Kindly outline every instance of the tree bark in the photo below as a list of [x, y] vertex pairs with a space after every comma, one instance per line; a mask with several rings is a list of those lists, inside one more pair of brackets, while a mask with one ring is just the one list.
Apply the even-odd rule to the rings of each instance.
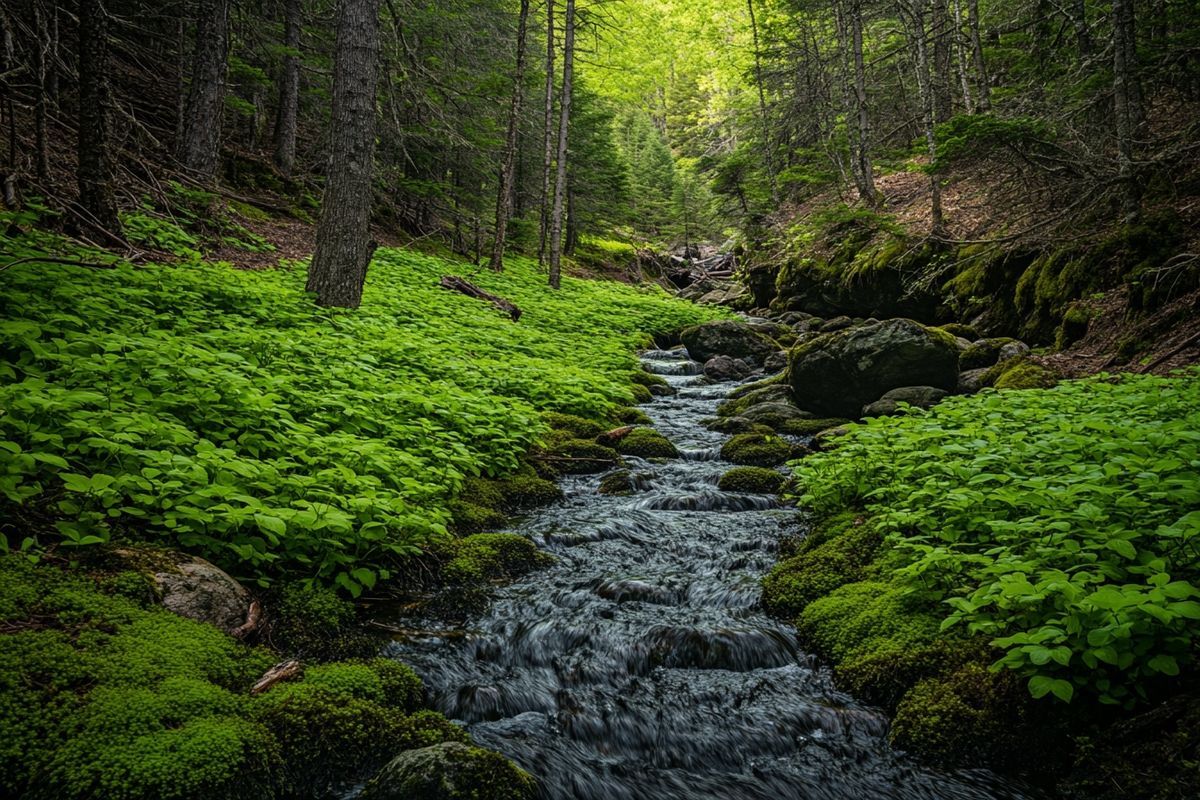
[[980, 18], [978, 0], [967, 0], [968, 8], [968, 26], [977, 84], [977, 110], [984, 112], [990, 110], [990, 83], [983, 51], [980, 30]]
[[177, 157], [182, 164], [202, 179], [209, 180], [215, 175], [219, 163], [229, 44], [229, 0], [201, 0], [192, 62], [191, 81], [184, 108], [181, 136], [177, 146]]
[[954, 22], [953, 37], [957, 65], [964, 105], [969, 114], [974, 114], [976, 109], [971, 91], [964, 46], [963, 28], [962, 0], [953, 0], [953, 18]]
[[506, 240], [508, 219], [511, 212], [512, 191], [519, 141], [521, 108], [523, 99], [527, 29], [530, 0], [521, 0], [516, 48], [516, 63], [503, 162], [501, 168], [498, 191], [494, 238], [490, 265], [491, 269], [498, 272], [503, 270], [503, 257]]
[[1122, 188], [1122, 208], [1127, 222], [1135, 221], [1140, 213], [1140, 195], [1134, 167], [1134, 134], [1138, 123], [1137, 100], [1135, 92], [1136, 49], [1133, 0], [1113, 0], [1113, 69], [1114, 111], [1118, 151], [1118, 175]]
[[551, 180], [553, 171], [554, 149], [553, 122], [554, 98], [555, 54], [554, 39], [555, 41], [554, 16], [555, 0], [547, 0], [547, 34], [546, 73], [544, 103], [544, 151], [542, 196], [539, 233], [539, 266], [545, 263], [548, 238], [551, 197]]
[[1074, 0], [1072, 4], [1071, 16], [1076, 35], [1077, 46], [1081, 59], [1090, 55], [1094, 48], [1087, 19], [1086, 0]]
[[753, 0], [747, 0], [747, 5], [751, 26], [753, 41], [755, 73], [760, 115], [762, 128], [764, 161], [767, 171], [772, 202], [777, 205], [779, 200], [777, 182], [777, 175], [774, 163], [774, 156], [770, 133], [770, 122], [765, 95], [765, 91], [762, 72], [761, 55], [757, 20], [754, 8]]
[[37, 40], [36, 45], [36, 77], [38, 89], [35, 101], [35, 167], [37, 178], [44, 191], [49, 191], [50, 180], [47, 149], [47, 127], [48, 105], [50, 101], [49, 86], [49, 60], [52, 56], [52, 45], [51, 30], [41, 0], [36, 0], [33, 7]]
[[933, 42], [933, 68], [931, 72], [933, 88], [935, 124], [945, 122], [953, 116], [952, 65], [952, 46], [949, 21], [946, 5], [947, 0], [932, 0], [931, 31]]
[[302, 26], [302, 0], [286, 0], [284, 44], [287, 50], [279, 83], [279, 101], [274, 136], [274, 163], [285, 177], [291, 177], [295, 162], [300, 82], [300, 53]]
[[873, 208], [878, 205], [878, 195], [875, 189], [870, 146], [870, 119], [867, 99], [863, 36], [862, 0], [851, 0], [849, 14], [854, 66], [854, 89], [853, 93], [857, 120], [855, 135], [858, 141], [855, 156], [858, 162], [857, 174], [860, 181], [859, 190], [860, 196], [867, 205]]
[[[931, 77], [930, 59], [927, 42], [927, 31], [925, 17], [925, 0], [903, 0], [899, 10], [906, 15], [910, 38], [914, 53], [923, 120], [923, 129], [931, 168], [936, 160], [937, 152], [935, 132], [935, 103]], [[931, 207], [931, 237], [943, 238], [945, 231], [939, 178], [934, 174], [930, 174]]]
[[101, 0], [79, 0], [79, 117], [77, 178], [80, 205], [88, 216], [89, 227], [106, 239], [122, 235], [115, 197], [115, 167], [110, 149], [109, 136], [111, 101], [107, 70], [108, 52], [108, 14]]
[[571, 109], [575, 31], [575, 0], [566, 0], [566, 12], [562, 91], [561, 95], [554, 205], [551, 223], [549, 280], [550, 286], [556, 289], [560, 288], [564, 208], [567, 183], [568, 135]]
[[315, 292], [318, 305], [351, 308], [360, 306], [368, 264], [374, 249], [369, 233], [372, 204], [372, 182], [376, 113], [376, 90], [380, 45], [379, 0], [340, 0], [334, 70], [330, 142], [330, 162], [317, 231], [317, 242], [308, 276], [307, 291]]

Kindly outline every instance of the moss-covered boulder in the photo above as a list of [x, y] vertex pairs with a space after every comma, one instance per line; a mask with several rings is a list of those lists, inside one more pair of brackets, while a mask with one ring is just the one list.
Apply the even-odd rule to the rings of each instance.
[[723, 355], [718, 355], [706, 361], [704, 365], [704, 375], [712, 381], [721, 382], [740, 380], [750, 375], [755, 369], [743, 359]]
[[632, 474], [627, 470], [618, 470], [602, 477], [597, 492], [604, 495], [623, 496], [632, 494], [635, 489]]
[[471, 586], [490, 581], [512, 579], [553, 562], [553, 557], [539, 549], [533, 541], [522, 535], [503, 533], [475, 534], [459, 539], [443, 541], [434, 547], [434, 553], [441, 563], [441, 580], [453, 586]]
[[772, 467], [781, 465], [790, 458], [792, 450], [790, 443], [777, 436], [752, 433], [734, 436], [723, 445], [720, 452], [721, 458], [735, 464], [745, 466]]
[[953, 337], [942, 331], [931, 329], [907, 319], [894, 319], [823, 335], [794, 349], [790, 356], [788, 378], [797, 406], [821, 415], [857, 418], [865, 405], [869, 404], [891, 389], [919, 385], [952, 391], [957, 385], [959, 351]]
[[536, 784], [533, 778], [497, 753], [455, 742], [449, 742], [405, 752], [393, 759], [369, 782], [360, 795], [361, 800], [532, 800], [536, 795]]
[[725, 320], [707, 323], [681, 331], [681, 338], [691, 358], [702, 363], [716, 356], [723, 355], [742, 359], [758, 365], [771, 354], [781, 349], [779, 344], [745, 323]]
[[960, 323], [950, 323], [939, 326], [940, 329], [958, 338], [973, 342], [981, 338], [979, 332], [972, 326]]
[[843, 418], [799, 418], [788, 421], [777, 429], [779, 433], [795, 436], [804, 437], [817, 436], [823, 432], [831, 430], [842, 430], [851, 421]]
[[564, 473], [573, 474], [592, 474], [606, 471], [620, 464], [620, 454], [615, 450], [592, 441], [576, 439], [570, 439], [556, 444], [550, 451], [551, 462]]
[[865, 569], [873, 560], [883, 539], [872, 526], [865, 524], [853, 514], [844, 514], [826, 520], [801, 541], [793, 556], [777, 564], [763, 580], [763, 605], [771, 613], [787, 619], [794, 619], [810, 603], [843, 585], [863, 578]]
[[1019, 342], [1015, 338], [997, 338], [979, 339], [961, 352], [959, 359], [959, 366], [962, 371], [991, 367], [1001, 360], [1001, 353], [1005, 348]]
[[862, 413], [862, 417], [890, 416], [899, 413], [902, 404], [923, 409], [931, 408], [947, 396], [949, 392], [935, 387], [919, 386], [904, 387], [887, 392], [878, 400], [864, 407]]
[[1043, 389], [1050, 388], [1056, 385], [1060, 379], [1059, 374], [1050, 368], [1032, 361], [1021, 359], [1017, 359], [1003, 365], [997, 376], [993, 385], [997, 389], [1031, 389], [1038, 388]]
[[756, 387], [741, 393], [736, 391], [730, 394], [730, 398], [718, 406], [717, 413], [722, 416], [739, 416], [744, 415], [745, 411], [752, 406], [767, 403], [790, 403], [792, 396], [791, 387], [781, 382], [765, 384], [760, 382]]
[[578, 416], [553, 412], [548, 412], [542, 415], [543, 420], [551, 429], [570, 432], [572, 438], [579, 439], [591, 439], [604, 432], [604, 427], [598, 423]]
[[703, 420], [701, 424], [707, 429], [721, 433], [728, 434], [755, 433], [772, 433], [772, 428], [739, 416], [731, 416], [729, 417], [719, 417]]
[[679, 456], [679, 452], [673, 443], [664, 436], [651, 428], [636, 428], [617, 441], [616, 449], [620, 454], [637, 456], [643, 458], [675, 458]]
[[719, 488], [723, 491], [753, 494], [777, 494], [785, 484], [787, 480], [786, 476], [772, 469], [760, 467], [747, 466], [733, 468], [722, 475], [718, 484]]
[[797, 408], [792, 404], [784, 402], [770, 402], [751, 405], [742, 412], [742, 417], [756, 424], [764, 425], [776, 431], [782, 431], [789, 423], [810, 420], [814, 418], [812, 414]]

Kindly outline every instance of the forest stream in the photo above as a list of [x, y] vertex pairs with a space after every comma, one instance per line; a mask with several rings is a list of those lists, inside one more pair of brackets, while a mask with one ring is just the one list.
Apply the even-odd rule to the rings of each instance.
[[488, 611], [467, 623], [466, 635], [393, 643], [388, 654], [413, 665], [425, 680], [435, 708], [467, 725], [475, 742], [508, 755], [538, 779], [543, 797], [559, 800], [650, 800], [660, 798], [718, 798], [732, 800], [923, 798], [1030, 798], [1030, 790], [984, 770], [942, 773], [921, 768], [887, 745], [887, 716], [836, 690], [830, 673], [806, 654], [791, 627], [759, 610], [759, 578], [770, 568], [793, 511], [781, 509], [771, 497], [720, 492], [716, 483], [728, 466], [717, 455], [725, 437], [700, 425], [737, 384], [707, 384], [700, 366], [680, 351], [649, 351], [642, 356], [648, 370], [664, 376], [679, 392], [645, 407], [656, 429], [675, 442], [683, 457], [660, 464], [629, 458], [639, 491], [628, 497], [599, 495], [596, 475], [567, 478], [564, 500], [525, 519], [518, 528], [558, 558], [555, 565], [500, 590]]

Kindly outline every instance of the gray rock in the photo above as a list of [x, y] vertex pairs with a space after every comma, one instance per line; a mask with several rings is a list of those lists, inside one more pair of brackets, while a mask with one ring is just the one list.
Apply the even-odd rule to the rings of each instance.
[[704, 365], [704, 374], [713, 381], [724, 381], [739, 380], [751, 374], [753, 368], [743, 360], [726, 355], [718, 355], [708, 360]]
[[931, 408], [947, 396], [948, 392], [934, 387], [922, 386], [902, 387], [888, 392], [880, 399], [868, 405], [863, 408], [862, 417], [892, 416], [899, 413], [901, 403], [925, 409]]
[[753, 423], [766, 425], [772, 428], [777, 429], [790, 420], [809, 419], [814, 418], [812, 414], [801, 410], [787, 402], [768, 402], [752, 405], [743, 412], [741, 416]]
[[196, 557], [188, 558], [172, 565], [157, 565], [151, 576], [156, 585], [163, 606], [178, 615], [212, 625], [227, 633], [233, 633], [245, 624], [253, 598], [243, 586], [226, 573], [207, 561]]
[[941, 331], [933, 330], [907, 319], [893, 319], [879, 323], [822, 335], [793, 349], [790, 356], [788, 378], [796, 406], [822, 416], [856, 418], [865, 406], [892, 389], [920, 385], [951, 391], [957, 386], [959, 353], [952, 336]]
[[742, 359], [753, 364], [761, 364], [763, 360], [780, 349], [777, 343], [753, 329], [750, 325], [734, 321], [716, 321], [685, 329], [680, 336], [692, 359], [703, 363], [719, 355]]
[[532, 800], [536, 793], [536, 784], [529, 775], [499, 754], [483, 749], [454, 742], [448, 742], [429, 747], [406, 751], [397, 756], [368, 783], [359, 796], [360, 800], [473, 800]]
[[786, 351], [781, 350], [767, 357], [763, 363], [763, 368], [766, 373], [773, 374], [783, 371], [787, 366], [788, 357]]
[[840, 316], [827, 320], [819, 326], [819, 331], [823, 333], [828, 333], [846, 329], [850, 327], [854, 324], [852, 319], [847, 316]]
[[847, 434], [850, 429], [846, 426], [838, 426], [817, 433], [813, 438], [810, 444], [812, 449], [816, 451], [828, 450], [835, 442], [839, 438]]
[[985, 379], [991, 368], [980, 368], [965, 371], [960, 374], [956, 391], [961, 394], [971, 394], [976, 393], [987, 387], [988, 383]]
[[1011, 340], [1000, 348], [998, 362], [1002, 362], [1025, 355], [1031, 352], [1031, 348], [1026, 344], [1018, 340]]
[[[977, 340], [961, 351], [959, 362], [960, 369], [964, 371], [990, 367], [994, 365], [1008, 357], [1003, 355], [1006, 348], [1024, 348], [1024, 352], [1028, 352], [1028, 347], [1015, 339], [1007, 338], [990, 338]], [[1017, 355], [1023, 354], [1019, 351]]]

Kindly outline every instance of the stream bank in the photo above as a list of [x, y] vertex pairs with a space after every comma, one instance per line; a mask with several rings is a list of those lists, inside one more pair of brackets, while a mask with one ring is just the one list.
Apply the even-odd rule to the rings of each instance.
[[570, 476], [563, 481], [564, 499], [527, 518], [516, 528], [557, 559], [554, 565], [498, 590], [489, 609], [467, 621], [464, 636], [415, 636], [391, 645], [387, 655], [411, 664], [424, 679], [436, 709], [466, 724], [474, 741], [507, 755], [537, 778], [545, 798], [904, 798], [1023, 798], [1027, 789], [983, 770], [940, 772], [922, 768], [888, 746], [886, 717], [835, 688], [831, 674], [805, 652], [790, 625], [760, 612], [760, 579], [773, 565], [786, 524], [797, 516], [770, 496], [721, 491], [718, 481], [733, 467], [719, 456], [726, 437], [701, 425], [738, 384], [706, 382], [701, 365], [677, 350], [646, 353], [644, 363], [677, 391], [644, 407], [655, 429], [674, 443], [680, 458], [647, 460], [627, 455], [631, 491], [622, 495], [600, 495], [598, 476]]

